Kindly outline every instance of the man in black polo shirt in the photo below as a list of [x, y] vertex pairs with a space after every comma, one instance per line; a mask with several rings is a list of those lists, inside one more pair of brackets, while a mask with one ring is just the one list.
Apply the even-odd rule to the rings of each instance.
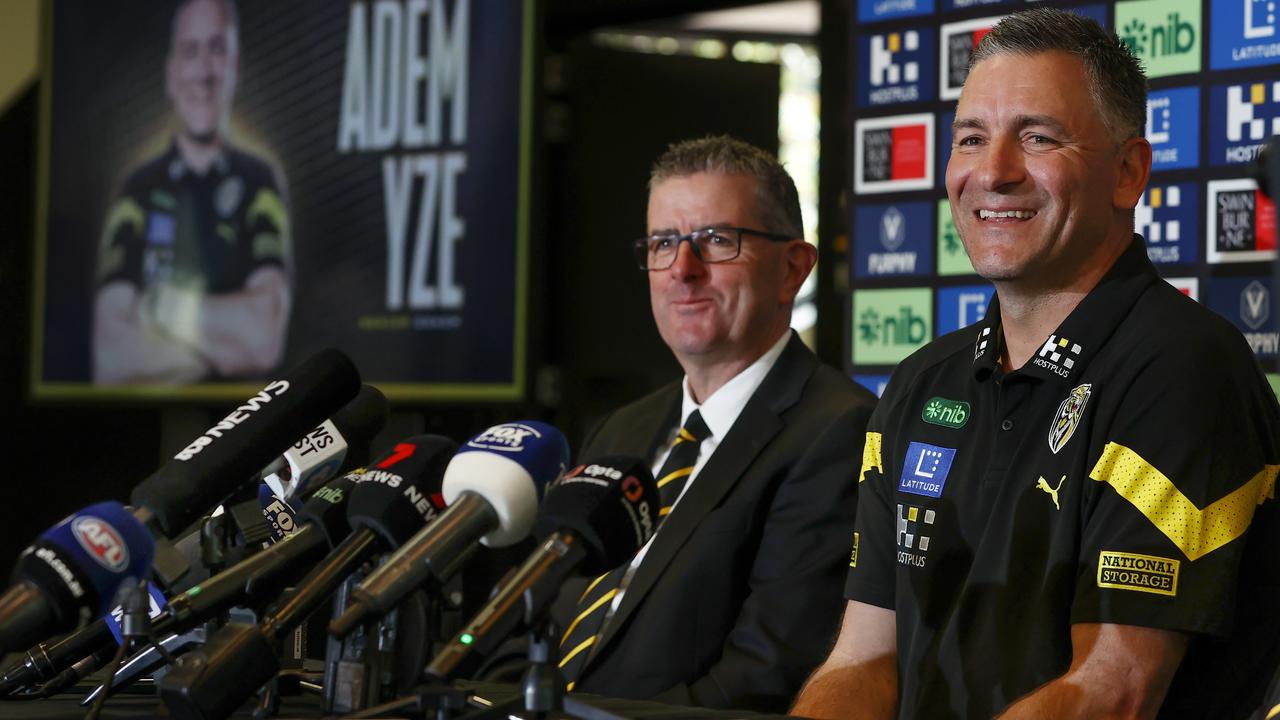
[[282, 185], [270, 164], [230, 145], [225, 133], [238, 70], [238, 26], [234, 0], [184, 0], [176, 6], [165, 72], [166, 92], [173, 106], [178, 128], [167, 151], [132, 170], [107, 214], [100, 249], [94, 312], [93, 371], [95, 383], [181, 383], [217, 378], [258, 377], [275, 369], [282, 357], [290, 306], [289, 223]]
[[1132, 211], [1150, 175], [1150, 144], [1140, 136], [1145, 122], [1145, 79], [1134, 56], [1092, 20], [1040, 8], [1004, 19], [978, 46], [957, 108], [947, 186], [957, 227], [977, 271], [997, 286], [985, 320], [934, 342], [899, 365], [869, 425], [859, 482], [861, 496], [846, 591], [850, 600], [836, 648], [802, 691], [793, 713], [821, 717], [1238, 717], [1256, 708], [1277, 657], [1277, 626], [1269, 609], [1278, 595], [1275, 483], [1280, 463], [1280, 409], [1244, 339], [1230, 326], [1159, 279], [1132, 229]]

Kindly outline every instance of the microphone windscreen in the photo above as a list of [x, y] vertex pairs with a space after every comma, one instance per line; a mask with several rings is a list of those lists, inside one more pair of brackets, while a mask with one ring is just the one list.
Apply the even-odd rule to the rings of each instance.
[[[283, 499], [304, 497], [340, 473], [368, 462], [368, 448], [374, 437], [384, 427], [388, 414], [388, 406], [385, 396], [373, 386], [364, 384], [354, 399], [318, 427], [296, 442], [282, 456], [289, 469], [285, 479], [274, 478]], [[265, 478], [266, 482], [271, 483], [273, 478]]]
[[536, 421], [519, 421], [490, 427], [463, 445], [446, 468], [443, 484], [445, 502], [452, 503], [462, 492], [470, 491], [480, 495], [491, 505], [499, 519], [499, 527], [484, 537], [482, 542], [491, 547], [507, 546], [523, 540], [529, 533], [537, 512], [538, 501], [547, 485], [562, 476], [569, 462], [569, 447], [564, 435], [555, 427]]
[[659, 516], [660, 503], [656, 484], [646, 464], [638, 458], [626, 456], [608, 456], [575, 468], [548, 488], [534, 527], [534, 534], [540, 541], [556, 531], [569, 530], [579, 535], [588, 551], [588, 558], [579, 567], [579, 573], [590, 575], [606, 572], [630, 560], [653, 536]]
[[288, 448], [300, 437], [312, 430], [357, 395], [360, 385], [359, 375], [351, 361], [340, 351], [329, 349], [313, 355], [279, 379], [271, 382], [186, 447], [171, 460], [135, 488], [131, 496], [132, 504], [151, 510], [166, 537], [174, 536]]
[[296, 515], [299, 524], [313, 524], [322, 531], [331, 547], [336, 545], [351, 533], [352, 529], [347, 517], [347, 505], [357, 478], [365, 471], [359, 470], [334, 479], [313, 493], [298, 509]]
[[440, 435], [418, 435], [399, 442], [370, 465], [366, 472], [357, 476], [348, 505], [347, 519], [353, 529], [366, 528], [373, 530], [393, 548], [397, 548], [433, 519], [445, 507], [441, 486], [445, 467], [457, 448], [456, 442]]
[[149, 573], [155, 554], [155, 543], [146, 529], [121, 503], [108, 501], [89, 506], [65, 519], [44, 532], [20, 557], [15, 572], [15, 578], [29, 580], [42, 589], [50, 600], [60, 625], [71, 625], [87, 614], [104, 614], [113, 607], [117, 589], [126, 581], [137, 582]]

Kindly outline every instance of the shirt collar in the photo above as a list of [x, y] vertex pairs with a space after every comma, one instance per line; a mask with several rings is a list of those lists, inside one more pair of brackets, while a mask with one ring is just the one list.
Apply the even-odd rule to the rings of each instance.
[[[171, 181], [177, 182], [187, 175], [195, 175], [194, 171], [189, 167], [179, 152], [176, 139], [171, 141], [166, 157], [168, 173]], [[219, 151], [210, 170], [209, 175], [223, 176], [229, 173], [229, 163], [224, 141], [224, 145]]]
[[[1019, 372], [1035, 377], [1067, 383], [1080, 376], [1088, 363], [1128, 313], [1141, 294], [1158, 276], [1146, 253], [1146, 245], [1141, 236], [1135, 234], [1130, 245], [1107, 272], [1097, 286], [1091, 290], [1054, 332], [1049, 335]], [[998, 367], [1001, 346], [1000, 313], [997, 291], [989, 304], [986, 316], [976, 327], [973, 367], [975, 379], [986, 380]]]
[[687, 374], [682, 383], [683, 395], [680, 422], [684, 421], [694, 409], [700, 410], [701, 417], [714, 437], [723, 438], [731, 428], [749, 399], [760, 385], [792, 337], [792, 331], [784, 333], [773, 346], [754, 362], [719, 388], [700, 405], [691, 396]]

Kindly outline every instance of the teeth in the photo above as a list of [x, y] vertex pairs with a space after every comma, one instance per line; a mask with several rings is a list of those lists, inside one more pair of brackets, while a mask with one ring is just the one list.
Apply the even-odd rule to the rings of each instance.
[[983, 209], [979, 210], [979, 219], [1000, 218], [1005, 218], [1028, 219], [1034, 216], [1036, 212], [1030, 211], [1021, 211], [1017, 210], [1001, 211], [993, 211]]

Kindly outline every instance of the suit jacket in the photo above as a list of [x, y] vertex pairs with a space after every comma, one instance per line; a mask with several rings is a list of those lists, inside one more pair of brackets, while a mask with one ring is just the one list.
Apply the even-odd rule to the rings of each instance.
[[[784, 709], [829, 649], [845, 603], [842, 590], [853, 531], [857, 484], [865, 427], [876, 400], [872, 394], [823, 364], [793, 335], [778, 360], [660, 529], [576, 685], [576, 691], [628, 698], [651, 698], [676, 704], [772, 711]], [[681, 389], [677, 382], [608, 415], [587, 439], [580, 460], [619, 453], [652, 460], [659, 445], [680, 422]], [[563, 587], [552, 613], [562, 629], [576, 616], [576, 602], [589, 580], [576, 578]]]

